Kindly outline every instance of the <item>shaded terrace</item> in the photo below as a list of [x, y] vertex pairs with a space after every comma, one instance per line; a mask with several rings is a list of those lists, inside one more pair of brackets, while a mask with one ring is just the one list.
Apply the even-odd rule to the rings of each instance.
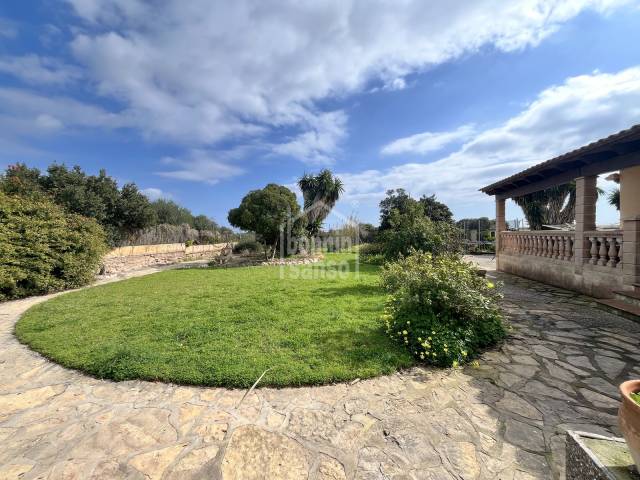
[[[615, 298], [612, 302], [624, 302], [637, 307], [640, 303], [640, 124], [532, 167], [480, 189], [496, 198], [496, 253], [498, 270], [581, 292], [599, 298]], [[508, 231], [505, 219], [505, 200], [518, 197], [571, 182], [576, 181], [575, 229], [562, 231]], [[620, 224], [622, 228], [617, 230], [597, 230], [596, 225], [597, 175], [620, 170]]]

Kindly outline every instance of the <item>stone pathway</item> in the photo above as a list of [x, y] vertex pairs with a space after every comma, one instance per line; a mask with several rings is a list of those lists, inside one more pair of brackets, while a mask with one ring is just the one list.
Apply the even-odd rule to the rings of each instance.
[[134, 381], [117, 383], [97, 380], [55, 365], [17, 342], [12, 333], [14, 323], [28, 307], [46, 298], [34, 298], [0, 304], [0, 479], [181, 479], [281, 479], [526, 479], [563, 477], [564, 431], [569, 428], [616, 433], [617, 383], [640, 375], [640, 325], [594, 308], [588, 298], [510, 276], [492, 274], [506, 282], [504, 306], [514, 327], [505, 345], [480, 357], [478, 366], [449, 371], [416, 368], [403, 373], [355, 383], [312, 388], [256, 390], [240, 402], [245, 392]]

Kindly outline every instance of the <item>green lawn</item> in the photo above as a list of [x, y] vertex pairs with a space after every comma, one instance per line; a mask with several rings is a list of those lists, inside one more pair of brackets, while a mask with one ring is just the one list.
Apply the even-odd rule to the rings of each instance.
[[[328, 383], [389, 373], [412, 364], [411, 356], [385, 336], [380, 318], [385, 296], [378, 286], [378, 268], [361, 264], [358, 277], [354, 272], [354, 256], [350, 254], [329, 254], [325, 263], [284, 269], [285, 278], [280, 278], [280, 267], [172, 270], [66, 294], [31, 308], [16, 324], [16, 336], [35, 350], [63, 365], [84, 371], [102, 378], [159, 380], [188, 384], [237, 387], [249, 387], [266, 369], [271, 369], [262, 380], [261, 385], [283, 386]], [[329, 262], [347, 261], [351, 272], [341, 277]]]

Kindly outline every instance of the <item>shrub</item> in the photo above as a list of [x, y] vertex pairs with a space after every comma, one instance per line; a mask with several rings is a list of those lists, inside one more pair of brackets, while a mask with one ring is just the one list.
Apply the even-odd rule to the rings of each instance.
[[45, 198], [27, 198], [0, 193], [0, 301], [82, 286], [90, 282], [99, 268], [102, 255], [106, 250], [105, 233], [95, 220], [69, 213]]
[[264, 253], [264, 246], [256, 241], [244, 241], [238, 243], [234, 245], [233, 249], [233, 253], [238, 254], [243, 254], [252, 253], [256, 254], [259, 253]]
[[403, 256], [407, 256], [411, 250], [418, 250], [431, 253], [435, 256], [451, 253], [459, 253], [461, 249], [459, 230], [453, 224], [446, 222], [434, 222], [421, 215], [403, 214], [391, 219], [391, 228], [383, 231], [378, 236], [381, 252], [388, 260], [393, 260]]
[[359, 252], [360, 258], [363, 262], [371, 264], [380, 265], [384, 264], [385, 258], [383, 252], [383, 245], [379, 243], [367, 243], [359, 246]]
[[498, 302], [501, 297], [494, 284], [479, 276], [475, 267], [456, 256], [448, 255], [438, 256], [416, 251], [407, 257], [388, 264], [383, 268], [382, 283], [389, 295], [383, 317], [389, 335], [407, 347], [414, 356], [427, 363], [443, 367], [456, 366], [470, 359], [482, 349], [495, 344], [506, 335]]

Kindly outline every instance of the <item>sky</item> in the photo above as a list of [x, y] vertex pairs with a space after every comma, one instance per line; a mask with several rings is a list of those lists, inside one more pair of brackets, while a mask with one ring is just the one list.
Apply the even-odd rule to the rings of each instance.
[[[426, 2], [422, 0], [318, 0], [311, 2], [279, 0], [190, 0], [8, 0], [0, 4], [0, 169], [19, 161], [42, 169], [54, 162], [79, 166], [92, 174], [103, 168], [121, 183], [133, 181], [152, 199], [168, 198], [226, 225], [228, 210], [237, 206], [247, 192], [273, 182], [293, 188], [300, 175], [329, 168], [343, 180], [346, 190], [328, 223], [353, 214], [364, 222], [378, 223], [378, 204], [388, 189], [404, 188], [415, 197], [434, 194], [451, 208], [456, 218], [495, 216], [494, 201], [477, 189], [523, 169], [640, 122], [640, 0], [455, 0]], [[598, 202], [598, 223], [617, 223], [618, 213], [603, 200]], [[524, 216], [514, 204], [507, 205], [508, 220]], [[600, 179], [600, 186], [609, 191], [615, 185]]]

